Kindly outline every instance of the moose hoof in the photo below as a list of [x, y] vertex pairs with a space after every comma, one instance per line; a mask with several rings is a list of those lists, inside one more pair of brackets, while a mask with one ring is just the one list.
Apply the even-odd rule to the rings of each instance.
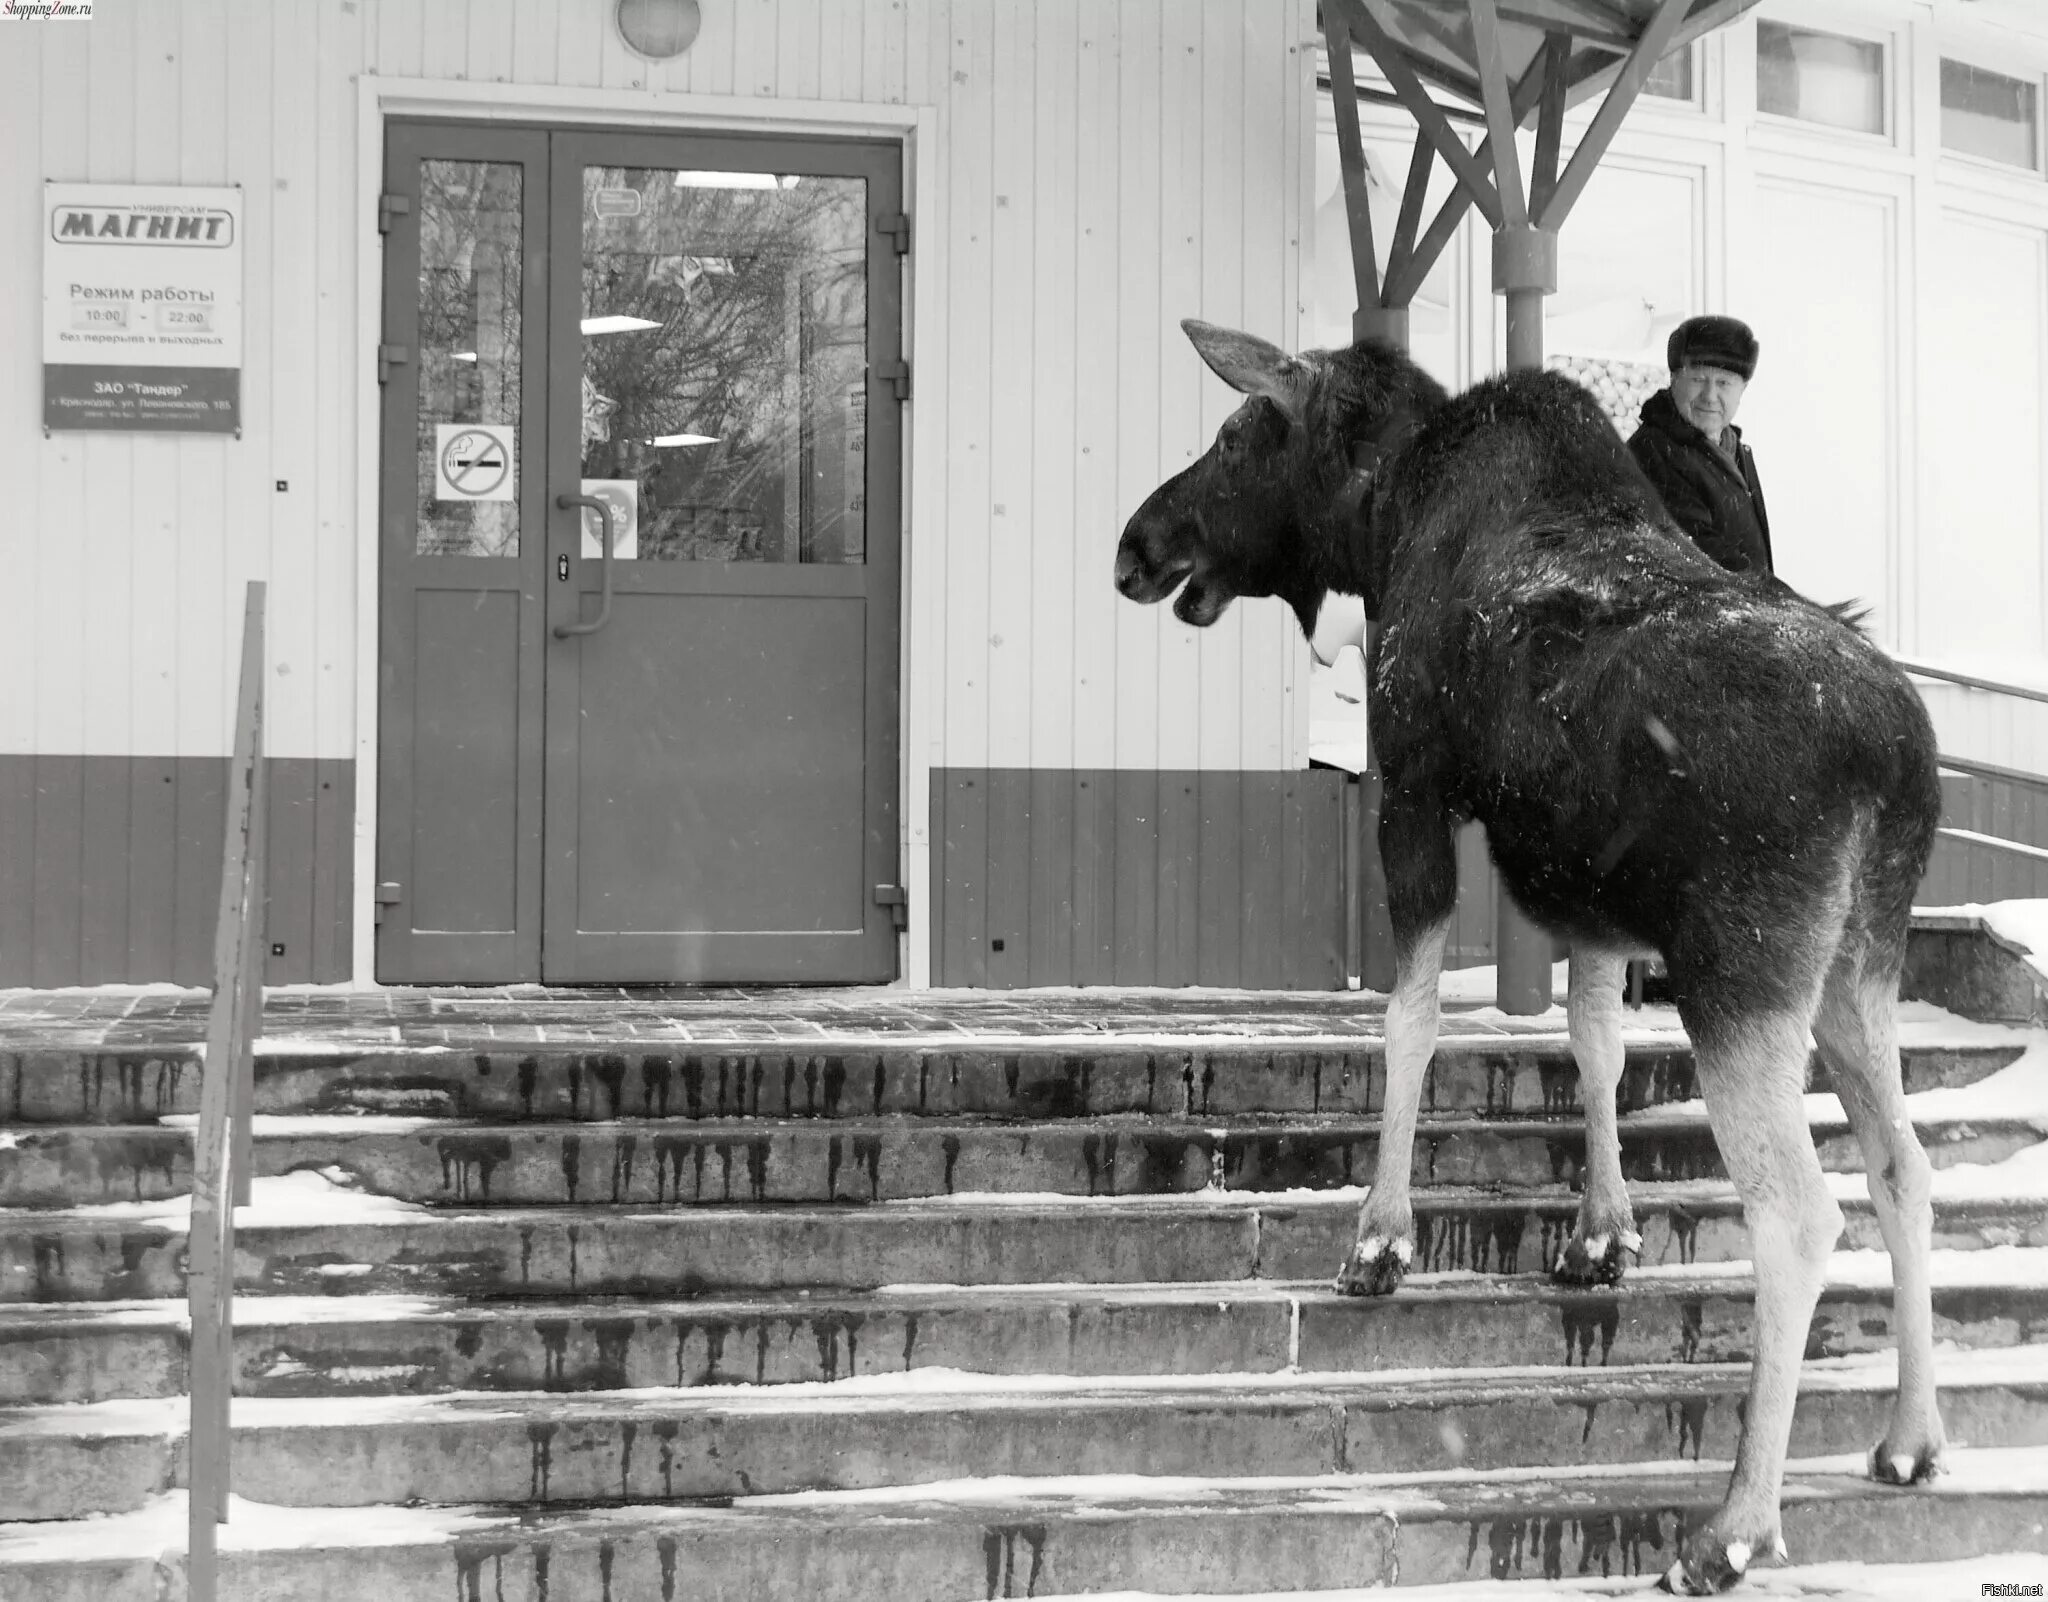
[[1903, 1445], [1895, 1449], [1888, 1438], [1871, 1451], [1868, 1469], [1870, 1477], [1879, 1483], [1906, 1486], [1928, 1483], [1944, 1472], [1944, 1443], [1938, 1438], [1914, 1448]]
[[1391, 1293], [1401, 1284], [1412, 1258], [1413, 1248], [1409, 1241], [1375, 1234], [1356, 1242], [1335, 1280], [1335, 1289], [1341, 1294], [1357, 1296], [1377, 1296]]
[[1614, 1285], [1622, 1280], [1632, 1259], [1640, 1255], [1641, 1235], [1631, 1232], [1571, 1239], [1553, 1267], [1553, 1278], [1563, 1284], [1577, 1286]]
[[1740, 1584], [1756, 1556], [1766, 1552], [1773, 1561], [1783, 1562], [1787, 1555], [1782, 1536], [1774, 1529], [1762, 1543], [1754, 1543], [1728, 1537], [1711, 1523], [1684, 1541], [1679, 1559], [1660, 1579], [1659, 1590], [1682, 1596], [1702, 1596], [1723, 1593]]

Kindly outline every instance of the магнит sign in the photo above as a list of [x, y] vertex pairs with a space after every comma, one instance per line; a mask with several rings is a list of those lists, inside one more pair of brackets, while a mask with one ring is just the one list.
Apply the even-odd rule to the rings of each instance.
[[242, 356], [242, 194], [238, 188], [50, 183], [45, 185], [43, 332], [45, 429], [123, 430], [239, 433], [240, 367]]

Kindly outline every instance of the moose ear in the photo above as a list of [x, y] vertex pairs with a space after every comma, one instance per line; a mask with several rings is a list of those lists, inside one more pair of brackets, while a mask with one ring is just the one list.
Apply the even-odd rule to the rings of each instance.
[[1302, 422], [1302, 391], [1306, 374], [1301, 364], [1275, 346], [1251, 334], [1222, 328], [1193, 318], [1183, 320], [1181, 326], [1206, 364], [1224, 381], [1243, 394], [1265, 396], [1274, 401], [1293, 424]]

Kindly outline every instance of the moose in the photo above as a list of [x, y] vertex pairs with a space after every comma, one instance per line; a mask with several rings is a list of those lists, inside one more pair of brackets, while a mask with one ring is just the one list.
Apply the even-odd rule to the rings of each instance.
[[1570, 949], [1567, 1026], [1581, 1082], [1587, 1149], [1579, 1216], [1552, 1273], [1567, 1284], [1615, 1283], [1641, 1248], [1622, 1174], [1616, 1118], [1623, 976], [1631, 956], [1661, 954], [1717, 1144], [1746, 1213], [1755, 1275], [1753, 1362], [1735, 1465], [1722, 1505], [1683, 1541], [1664, 1588], [1702, 1595], [1737, 1584], [1753, 1557], [1784, 1554], [1778, 1506], [1803, 1352], [1830, 1253], [1844, 1223], [1812, 1145], [1802, 1101], [1811, 1037], [1859, 1141], [1893, 1271], [1899, 1390], [1868, 1472], [1885, 1483], [1921, 1483], [1938, 1473], [1945, 1442], [1932, 1371], [1930, 1168], [1905, 1106], [1895, 1021], [1912, 901], [1941, 811], [1934, 739], [1920, 696], [1843, 608], [1816, 605], [1772, 577], [1725, 572], [1676, 529], [1590, 394], [1559, 374], [1527, 371], [1490, 379], [1453, 398], [1402, 354], [1373, 342], [1291, 356], [1257, 337], [1190, 320], [1182, 325], [1206, 364], [1244, 398], [1201, 458], [1150, 494], [1123, 530], [1114, 569], [1120, 593], [1207, 627], [1238, 597], [1279, 596], [1309, 633], [1329, 592], [1358, 594], [1377, 627], [1368, 662], [1370, 728], [1384, 787], [1378, 833], [1397, 970], [1385, 1020], [1386, 1094], [1376, 1168], [1337, 1290], [1366, 1296], [1393, 1292], [1414, 1256], [1410, 1166], [1420, 1094], [1439, 1028], [1438, 978], [1456, 892], [1455, 825], [1476, 818], [1516, 903]]

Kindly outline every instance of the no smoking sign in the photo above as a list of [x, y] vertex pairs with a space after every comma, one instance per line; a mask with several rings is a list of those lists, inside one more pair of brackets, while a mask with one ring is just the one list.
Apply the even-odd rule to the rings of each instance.
[[509, 501], [515, 499], [516, 477], [514, 470], [513, 431], [511, 425], [485, 424], [436, 424], [436, 499], [442, 501]]

